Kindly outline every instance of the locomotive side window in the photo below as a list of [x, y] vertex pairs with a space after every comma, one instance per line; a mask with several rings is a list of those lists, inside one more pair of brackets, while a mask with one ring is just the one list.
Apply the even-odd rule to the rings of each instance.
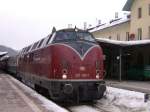
[[26, 48], [26, 52], [30, 52], [29, 51], [31, 47], [31, 45]]
[[39, 44], [38, 47], [39, 48], [40, 48], [44, 40], [45, 39], [42, 39]]
[[24, 51], [25, 54], [27, 50], [27, 46]]
[[46, 46], [48, 44], [52, 36], [52, 33], [51, 36], [50, 34], [46, 43]]
[[36, 44], [35, 42], [31, 50], [35, 49], [37, 47], [38, 43], [37, 41]]

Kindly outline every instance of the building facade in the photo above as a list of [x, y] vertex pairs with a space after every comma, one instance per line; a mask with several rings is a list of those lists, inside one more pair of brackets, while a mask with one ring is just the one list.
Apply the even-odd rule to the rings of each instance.
[[[127, 11], [131, 11], [131, 21], [130, 32], [134, 34], [135, 34], [135, 40], [141, 40], [150, 39], [150, 0], [128, 0], [123, 10]], [[128, 2], [131, 1], [131, 3]]]
[[102, 26], [95, 28], [92, 30], [91, 31], [94, 35], [96, 38], [105, 38], [115, 40], [122, 40], [124, 41], [129, 40], [130, 24], [130, 19], [126, 19], [122, 20], [123, 19], [120, 19], [116, 20], [107, 24], [103, 24]]
[[130, 17], [119, 19], [114, 20], [111, 24], [111, 22], [106, 25], [107, 24], [100, 25], [91, 30], [91, 31], [96, 38], [105, 38], [115, 40], [127, 41], [132, 40], [141, 40], [150, 39], [150, 0], [127, 0], [127, 1], [123, 9], [125, 11], [129, 11], [131, 12]]

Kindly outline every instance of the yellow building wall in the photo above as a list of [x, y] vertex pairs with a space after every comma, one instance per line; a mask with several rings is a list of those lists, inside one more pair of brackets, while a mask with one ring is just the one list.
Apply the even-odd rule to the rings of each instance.
[[[149, 34], [150, 21], [149, 8], [150, 0], [134, 0], [134, 2], [131, 8], [131, 28], [130, 32], [135, 34], [135, 40], [139, 39], [138, 38], [138, 28], [142, 28], [142, 39], [150, 39]], [[142, 17], [140, 18], [138, 18], [138, 8], [142, 8]]]
[[109, 39], [110, 35], [112, 40], [117, 40], [117, 35], [119, 35], [121, 41], [126, 41], [126, 32], [130, 32], [130, 22], [128, 21], [129, 22], [122, 23], [118, 25], [114, 26], [99, 30], [99, 31], [92, 32], [95, 37], [98, 38], [105, 38]]

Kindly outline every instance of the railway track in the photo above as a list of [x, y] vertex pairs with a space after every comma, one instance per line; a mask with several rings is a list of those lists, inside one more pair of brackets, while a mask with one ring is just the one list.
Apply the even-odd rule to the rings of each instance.
[[[101, 108], [98, 106], [97, 105], [95, 102], [87, 102], [87, 103], [73, 104], [67, 105], [69, 104], [63, 104], [64, 106], [63, 107], [70, 112], [110, 112], [112, 111], [107, 111], [102, 108]], [[61, 104], [60, 104], [61, 106], [63, 105]]]

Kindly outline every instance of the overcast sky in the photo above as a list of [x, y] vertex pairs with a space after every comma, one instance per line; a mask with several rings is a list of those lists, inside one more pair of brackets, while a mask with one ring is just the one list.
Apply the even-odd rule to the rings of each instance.
[[83, 27], [83, 23], [86, 22], [89, 24], [96, 24], [96, 20], [101, 19], [103, 23], [104, 22], [108, 21], [114, 18], [115, 12], [120, 12], [119, 15], [121, 18], [124, 13], [125, 12], [121, 12], [123, 7], [125, 4], [127, 0], [0, 0], [0, 44], [8, 46], [18, 50], [46, 36], [50, 33], [51, 33], [52, 27], [55, 26], [57, 30], [58, 29], [64, 28], [68, 27], [68, 24], [72, 24], [77, 26], [77, 27], [81, 28]]

